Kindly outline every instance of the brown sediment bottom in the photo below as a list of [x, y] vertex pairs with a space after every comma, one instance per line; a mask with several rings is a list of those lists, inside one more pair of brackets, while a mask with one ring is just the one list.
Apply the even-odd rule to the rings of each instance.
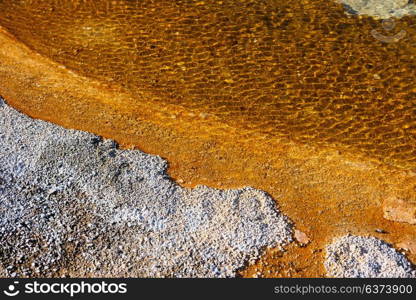
[[[283, 254], [271, 248], [255, 265], [249, 266], [239, 273], [243, 276], [250, 277], [260, 272], [260, 276], [271, 277], [320, 277], [326, 275], [323, 267], [324, 247], [334, 237], [348, 233], [376, 236], [394, 245], [409, 237], [416, 237], [416, 227], [405, 223], [392, 222], [384, 219], [381, 204], [384, 199], [391, 196], [407, 199], [415, 199], [416, 174], [390, 168], [372, 162], [364, 157], [354, 157], [333, 149], [317, 149], [283, 140], [271, 140], [222, 125], [209, 115], [191, 113], [174, 106], [161, 106], [144, 100], [140, 104], [132, 102], [128, 94], [120, 89], [105, 87], [99, 83], [76, 75], [29, 50], [4, 32], [0, 32], [0, 94], [11, 105], [32, 117], [47, 120], [65, 127], [88, 131], [117, 141], [124, 147], [137, 147], [146, 152], [160, 155], [170, 162], [169, 174], [182, 185], [190, 187], [201, 184], [222, 188], [250, 186], [267, 191], [278, 203], [282, 211], [292, 219], [298, 228], [310, 237], [311, 243], [305, 247], [292, 244]], [[416, 254], [408, 254], [411, 260], [416, 263]], [[385, 234], [376, 233], [375, 229], [384, 229]]]

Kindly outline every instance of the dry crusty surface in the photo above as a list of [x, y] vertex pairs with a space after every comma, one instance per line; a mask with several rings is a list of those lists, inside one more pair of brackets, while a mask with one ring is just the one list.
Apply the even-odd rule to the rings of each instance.
[[377, 277], [392, 278], [405, 278], [416, 277], [416, 273], [411, 264], [404, 255], [398, 252], [388, 244], [374, 237], [350, 236], [345, 236], [335, 240], [326, 248], [327, 252], [325, 264], [328, 275], [332, 277], [348, 277], [373, 278]]
[[132, 150], [118, 150], [115, 143], [81, 131], [67, 130], [52, 124], [28, 118], [0, 101], [0, 263], [7, 271], [7, 276], [54, 276], [76, 270], [78, 276], [86, 275], [103, 276], [124, 276], [227, 277], [235, 275], [236, 270], [257, 257], [265, 247], [283, 245], [291, 241], [291, 226], [287, 219], [276, 209], [274, 200], [263, 192], [250, 188], [231, 190], [218, 190], [203, 186], [192, 189], [181, 188], [166, 175], [167, 162], [159, 157]]
[[385, 19], [395, 17], [399, 18], [408, 15], [416, 15], [416, 6], [414, 1], [404, 0], [337, 0], [344, 4], [348, 12], [352, 14], [368, 15], [373, 17]]

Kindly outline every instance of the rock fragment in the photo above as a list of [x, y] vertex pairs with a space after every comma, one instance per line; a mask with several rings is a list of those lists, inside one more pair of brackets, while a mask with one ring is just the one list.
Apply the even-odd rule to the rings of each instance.
[[326, 255], [325, 266], [328, 277], [349, 278], [416, 278], [416, 272], [414, 268], [404, 255], [400, 253], [388, 244], [383, 241], [373, 237], [352, 236], [348, 235], [335, 239], [326, 249]]
[[407, 199], [403, 199], [396, 197], [392, 196], [385, 199], [383, 203], [383, 208], [384, 218], [392, 221], [401, 222], [407, 223], [415, 225], [416, 223], [416, 201], [412, 201]]
[[65, 129], [49, 123], [32, 119], [19, 113], [0, 100], [0, 275], [8, 276], [147, 277], [233, 277], [238, 269], [257, 258], [265, 248], [283, 246], [292, 240], [292, 224], [277, 210], [274, 200], [264, 192], [249, 187], [231, 190], [221, 190], [202, 186], [192, 189], [183, 188], [171, 180], [166, 173], [167, 162], [157, 156], [149, 155], [137, 150], [120, 150], [113, 141], [102, 139], [85, 132]]

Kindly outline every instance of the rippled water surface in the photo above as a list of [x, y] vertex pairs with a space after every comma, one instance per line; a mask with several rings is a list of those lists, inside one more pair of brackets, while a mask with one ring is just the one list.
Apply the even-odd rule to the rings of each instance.
[[[270, 138], [287, 138], [300, 142], [320, 146], [334, 146], [353, 152], [361, 153], [390, 164], [411, 169], [416, 169], [416, 51], [415, 16], [394, 21], [394, 28], [369, 17], [348, 16], [344, 11], [344, 7], [334, 1], [322, 0], [279, 1], [275, 0], [256, 1], [174, 1], [170, 0], [148, 1], [22, 1], [2, 0], [0, 4], [0, 24], [31, 48], [83, 75], [121, 86], [135, 94], [144, 91], [149, 95], [155, 95], [153, 101], [175, 104], [195, 112], [206, 112], [237, 128], [264, 133]], [[149, 100], [137, 97], [137, 102]]]

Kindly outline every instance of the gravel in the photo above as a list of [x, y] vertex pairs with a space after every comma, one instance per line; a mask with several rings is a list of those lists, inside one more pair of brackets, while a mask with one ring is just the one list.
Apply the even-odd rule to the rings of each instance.
[[337, 239], [327, 247], [325, 266], [328, 277], [347, 278], [416, 278], [416, 271], [404, 255], [398, 252], [386, 242], [373, 237], [353, 236], [349, 235]]
[[220, 190], [202, 186], [191, 189], [183, 188], [171, 180], [166, 173], [167, 162], [158, 156], [149, 155], [137, 150], [120, 150], [115, 142], [85, 132], [66, 129], [40, 120], [34, 120], [16, 111], [0, 99], [0, 267], [5, 276], [30, 276], [163, 277], [234, 277], [238, 269], [255, 260], [266, 247], [282, 246], [292, 241], [292, 224], [278, 211], [274, 200], [264, 192], [249, 187], [231, 190]]
[[371, 16], [377, 18], [386, 19], [394, 17], [396, 18], [400, 18], [407, 15], [416, 15], [416, 5], [414, 1], [404, 0], [337, 0], [342, 3], [343, 3], [346, 9], [347, 13], [351, 14], [366, 15]]

